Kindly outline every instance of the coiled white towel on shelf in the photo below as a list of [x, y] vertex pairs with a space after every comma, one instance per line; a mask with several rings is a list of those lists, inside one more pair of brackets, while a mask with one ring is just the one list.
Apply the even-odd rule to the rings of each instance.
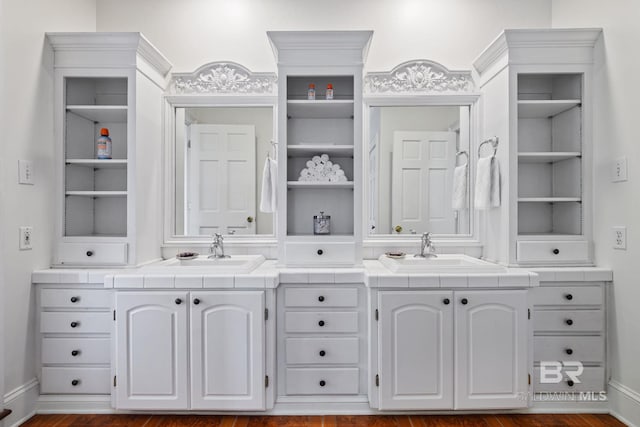
[[455, 167], [453, 177], [453, 184], [452, 207], [455, 210], [462, 210], [468, 208], [468, 164], [466, 164]]
[[277, 190], [277, 162], [269, 157], [267, 157], [263, 170], [262, 185], [261, 193], [260, 212], [271, 213], [276, 212], [277, 206], [276, 200]]
[[475, 202], [475, 208], [479, 210], [485, 210], [500, 206], [500, 172], [498, 159], [493, 156], [478, 159], [474, 200]]

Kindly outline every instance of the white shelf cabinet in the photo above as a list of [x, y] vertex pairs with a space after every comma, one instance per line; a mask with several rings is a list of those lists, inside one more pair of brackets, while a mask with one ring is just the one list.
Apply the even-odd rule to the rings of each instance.
[[[57, 181], [60, 187], [56, 233], [58, 243], [52, 264], [70, 266], [132, 265], [160, 257], [158, 235], [159, 224], [149, 218], [159, 218], [161, 191], [159, 169], [161, 150], [161, 119], [160, 102], [170, 64], [140, 33], [48, 33], [47, 37], [54, 51], [56, 145], [58, 154]], [[108, 128], [112, 142], [112, 159], [96, 159], [96, 143], [101, 128]], [[113, 257], [114, 244], [118, 245], [118, 255]], [[136, 162], [137, 157], [144, 158], [144, 162]]]
[[[278, 192], [279, 209], [278, 222], [279, 259], [282, 264], [293, 266], [348, 266], [360, 263], [362, 258], [360, 222], [362, 217], [362, 105], [362, 69], [371, 35], [370, 31], [288, 31], [284, 32], [267, 32], [278, 61], [279, 114], [278, 123], [279, 163], [282, 172], [279, 177]], [[306, 168], [308, 160], [326, 153], [331, 162], [340, 166], [347, 180], [340, 182], [312, 182], [299, 180], [301, 171]], [[313, 216], [321, 213], [331, 216], [331, 234], [342, 236], [341, 242], [333, 242], [313, 235]], [[325, 88], [332, 83], [334, 90], [334, 99], [325, 100]], [[316, 99], [308, 99], [307, 94], [310, 83], [315, 85]]]
[[[502, 207], [485, 212], [488, 226], [495, 231], [485, 244], [485, 258], [511, 265], [590, 265], [592, 261], [591, 248], [591, 136], [592, 93], [591, 84], [594, 45], [600, 34], [601, 29], [541, 29], [537, 30], [505, 30], [473, 63], [480, 77], [480, 84], [486, 107], [483, 134], [499, 136], [498, 158], [502, 167]], [[571, 252], [578, 245], [579, 251]]]

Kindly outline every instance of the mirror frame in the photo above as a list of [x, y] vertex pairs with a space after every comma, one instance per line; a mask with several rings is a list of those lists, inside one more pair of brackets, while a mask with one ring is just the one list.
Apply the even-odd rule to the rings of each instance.
[[[411, 60], [400, 64], [387, 72], [370, 72], [365, 75], [363, 101], [364, 114], [363, 145], [368, 143], [370, 136], [370, 111], [371, 107], [456, 106], [467, 106], [470, 112], [469, 121], [469, 189], [473, 189], [475, 180], [475, 165], [477, 161], [477, 146], [480, 136], [480, 121], [479, 106], [480, 92], [476, 91], [475, 85], [470, 71], [451, 71], [439, 63], [429, 60]], [[363, 185], [362, 202], [364, 215], [362, 227], [364, 246], [411, 246], [415, 246], [417, 236], [409, 234], [369, 234], [368, 224], [369, 212], [368, 194], [369, 184], [369, 169], [368, 158], [362, 155]], [[473, 197], [470, 191], [469, 210], [469, 234], [435, 234], [434, 239], [445, 246], [477, 246], [481, 244], [479, 236], [479, 216], [473, 207]]]
[[[225, 61], [208, 63], [189, 73], [173, 73], [167, 90], [163, 98], [163, 151], [164, 155], [163, 170], [163, 247], [174, 248], [183, 248], [191, 246], [200, 246], [210, 243], [212, 237], [205, 235], [200, 236], [180, 235], [175, 234], [175, 164], [176, 108], [216, 107], [221, 108], [268, 107], [272, 108], [273, 140], [276, 141], [277, 133], [277, 77], [275, 73], [255, 73], [240, 64]], [[234, 246], [260, 246], [277, 245], [277, 211], [273, 215], [273, 234], [265, 235], [256, 234], [246, 235], [225, 235], [225, 245]]]

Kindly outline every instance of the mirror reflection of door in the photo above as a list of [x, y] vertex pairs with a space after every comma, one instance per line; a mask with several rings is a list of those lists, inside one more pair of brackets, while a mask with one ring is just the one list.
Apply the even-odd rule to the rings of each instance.
[[186, 163], [189, 173], [187, 181], [187, 200], [185, 216], [186, 221], [185, 228], [190, 235], [210, 235], [214, 233], [231, 234], [255, 234], [256, 195], [255, 190], [256, 157], [255, 148], [256, 144], [255, 127], [251, 125], [226, 125], [192, 124], [189, 130], [191, 143], [187, 145]]
[[392, 225], [402, 227], [404, 233], [414, 229], [417, 233], [427, 231], [438, 234], [452, 233], [456, 227], [453, 209], [449, 202], [452, 189], [453, 174], [451, 172], [455, 163], [456, 144], [457, 136], [455, 132], [411, 131], [394, 131], [393, 136], [392, 177]]

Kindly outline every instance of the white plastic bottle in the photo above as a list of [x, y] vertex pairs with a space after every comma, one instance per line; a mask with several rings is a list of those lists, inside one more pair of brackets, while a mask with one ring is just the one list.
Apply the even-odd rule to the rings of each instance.
[[100, 132], [100, 136], [97, 141], [97, 159], [112, 159], [112, 142], [109, 136], [109, 130], [106, 128], [101, 128]]

